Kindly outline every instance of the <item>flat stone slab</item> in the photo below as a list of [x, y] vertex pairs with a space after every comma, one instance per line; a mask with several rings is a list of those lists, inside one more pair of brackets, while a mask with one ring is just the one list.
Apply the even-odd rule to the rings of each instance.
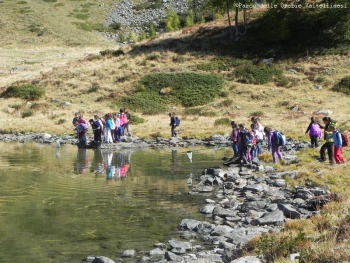
[[271, 224], [282, 223], [285, 219], [285, 218], [282, 211], [278, 211], [274, 212], [270, 212], [266, 213], [260, 218], [253, 220], [252, 220], [251, 224], [254, 225], [262, 225]]

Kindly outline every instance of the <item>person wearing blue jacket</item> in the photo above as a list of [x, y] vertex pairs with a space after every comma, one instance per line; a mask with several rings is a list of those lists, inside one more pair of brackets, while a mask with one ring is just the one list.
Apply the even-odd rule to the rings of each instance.
[[346, 161], [342, 155], [342, 137], [340, 133], [337, 129], [336, 125], [333, 125], [333, 127], [330, 127], [333, 129], [333, 133], [330, 136], [333, 138], [334, 142], [334, 157], [335, 161], [337, 164], [344, 163]]

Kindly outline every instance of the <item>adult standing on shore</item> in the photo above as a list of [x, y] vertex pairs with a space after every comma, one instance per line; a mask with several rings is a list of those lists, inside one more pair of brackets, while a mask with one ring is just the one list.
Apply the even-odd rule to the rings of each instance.
[[324, 138], [326, 142], [321, 146], [320, 153], [319, 161], [321, 162], [325, 162], [326, 161], [326, 157], [325, 152], [327, 150], [330, 165], [334, 164], [334, 140], [332, 136], [333, 130], [333, 129], [336, 125], [336, 122], [329, 117], [324, 117], [322, 120], [325, 126], [324, 129]]
[[127, 123], [124, 126], [124, 134], [126, 130], [128, 134], [128, 136], [132, 137], [130, 125], [131, 119], [131, 114], [129, 113], [127, 108], [124, 108], [124, 114], [125, 114], [127, 119]]
[[176, 125], [175, 114], [173, 113], [169, 113], [170, 120], [171, 132], [171, 137], [176, 137], [177, 135], [176, 129]]

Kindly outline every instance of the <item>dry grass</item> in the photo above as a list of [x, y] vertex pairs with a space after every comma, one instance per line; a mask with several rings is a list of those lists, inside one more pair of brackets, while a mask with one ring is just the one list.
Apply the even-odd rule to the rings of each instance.
[[[40, 37], [28, 35], [23, 23], [13, 23], [11, 19], [18, 16], [18, 21], [26, 16], [17, 14], [18, 8], [12, 11], [10, 1], [3, 1], [1, 11], [9, 14], [0, 17], [3, 28], [0, 39], [0, 67], [1, 88], [19, 81], [31, 82], [45, 88], [46, 96], [32, 109], [35, 113], [34, 117], [22, 118], [20, 113], [31, 108], [30, 104], [17, 99], [0, 100], [0, 125], [3, 131], [25, 131], [29, 132], [46, 131], [58, 134], [74, 132], [71, 122], [74, 112], [81, 112], [87, 120], [94, 115], [118, 110], [113, 103], [113, 98], [130, 94], [134, 88], [133, 83], [147, 73], [164, 72], [198, 71], [197, 64], [207, 62], [212, 59], [212, 55], [183, 53], [181, 63], [177, 63], [175, 57], [180, 55], [169, 51], [165, 45], [162, 51], [154, 50], [153, 54], [156, 59], [150, 61], [147, 54], [128, 55], [117, 57], [94, 59], [101, 49], [118, 49], [92, 33], [77, 31], [75, 27], [64, 28], [60, 31], [61, 22], [58, 18], [60, 13], [55, 17], [47, 4], [39, 6], [36, 0], [26, 0], [35, 7], [29, 17], [32, 21], [50, 29], [48, 34]], [[185, 115], [182, 108], [178, 106], [170, 106], [169, 111], [175, 112], [181, 119], [179, 136], [198, 137], [206, 137], [215, 133], [224, 134], [230, 133], [230, 127], [214, 126], [215, 119], [228, 117], [240, 123], [249, 124], [251, 112], [263, 112], [262, 123], [282, 131], [288, 136], [304, 140], [310, 140], [304, 133], [311, 117], [320, 110], [329, 110], [333, 112], [330, 116], [338, 121], [345, 130], [349, 129], [350, 99], [345, 95], [333, 92], [329, 89], [343, 77], [349, 74], [350, 57], [346, 56], [331, 56], [319, 58], [307, 58], [297, 61], [281, 61], [276, 65], [282, 69], [297, 68], [299, 73], [294, 74], [283, 72], [294, 83], [288, 88], [278, 87], [272, 83], [265, 85], [247, 85], [234, 82], [230, 77], [230, 72], [214, 72], [226, 78], [225, 90], [229, 95], [202, 107], [205, 111], [216, 112], [213, 117]], [[327, 205], [319, 215], [309, 220], [290, 221], [285, 226], [285, 231], [297, 232], [300, 226], [313, 240], [311, 247], [314, 252], [316, 262], [335, 262], [350, 259], [348, 222], [350, 197], [350, 180], [348, 176], [349, 164], [333, 167], [316, 162], [313, 157], [319, 151], [307, 150], [299, 155], [300, 163], [289, 166], [278, 165], [274, 167], [280, 170], [298, 169], [300, 173], [296, 179], [288, 181], [291, 186], [304, 184], [308, 180], [323, 185], [328, 185], [332, 191], [340, 195], [341, 200]], [[158, 136], [166, 137], [170, 136], [169, 118], [166, 113], [155, 116], [141, 116], [147, 120], [146, 124], [132, 125], [133, 134], [142, 138]], [[81, 2], [60, 0], [65, 3], [65, 8], [52, 8], [56, 12], [70, 12]], [[182, 37], [181, 32], [174, 32], [146, 42], [150, 43], [171, 37], [175, 38]], [[302, 112], [293, 112], [290, 107], [298, 104]], [[222, 107], [222, 101], [230, 99], [234, 102], [230, 105]], [[327, 76], [323, 69], [333, 69], [335, 73]], [[344, 156], [350, 161], [350, 151], [344, 148]], [[72, 47], [78, 38], [82, 47]], [[322, 86], [322, 90], [317, 90], [312, 86], [316, 83]], [[13, 74], [8, 74], [12, 67], [18, 68]], [[59, 119], [66, 119], [65, 123], [57, 125]], [[270, 155], [263, 155], [266, 162], [271, 159]], [[102, 11], [96, 13], [96, 19], [100, 19]], [[37, 16], [39, 10], [46, 16]], [[286, 262], [285, 258], [275, 262]], [[105, 7], [113, 2], [108, 0]], [[68, 106], [63, 102], [70, 102]], [[69, 22], [74, 20], [68, 17]], [[320, 170], [317, 174], [314, 169]], [[85, 56], [91, 53], [95, 55]]]

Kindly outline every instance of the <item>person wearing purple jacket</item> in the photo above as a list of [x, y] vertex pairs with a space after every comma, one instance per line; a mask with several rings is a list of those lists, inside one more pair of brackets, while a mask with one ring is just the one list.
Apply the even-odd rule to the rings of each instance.
[[85, 123], [79, 123], [79, 121], [75, 121], [74, 124], [75, 124], [75, 128], [77, 132], [78, 142], [79, 140], [79, 145], [84, 147], [85, 146], [87, 145], [87, 137], [86, 135], [88, 131], [88, 127], [90, 127]]
[[305, 133], [309, 133], [310, 138], [311, 142], [311, 148], [318, 148], [319, 146], [318, 138], [322, 138], [322, 130], [324, 127], [319, 124], [317, 118], [313, 117], [311, 117], [311, 121]]
[[272, 153], [273, 163], [276, 163], [276, 154], [281, 162], [282, 159], [283, 161], [283, 157], [280, 150], [281, 146], [278, 145], [277, 139], [275, 133], [274, 135], [274, 130], [268, 127], [264, 127], [264, 132], [266, 136], [268, 139], [267, 144], [268, 142], [268, 150], [272, 149]]

